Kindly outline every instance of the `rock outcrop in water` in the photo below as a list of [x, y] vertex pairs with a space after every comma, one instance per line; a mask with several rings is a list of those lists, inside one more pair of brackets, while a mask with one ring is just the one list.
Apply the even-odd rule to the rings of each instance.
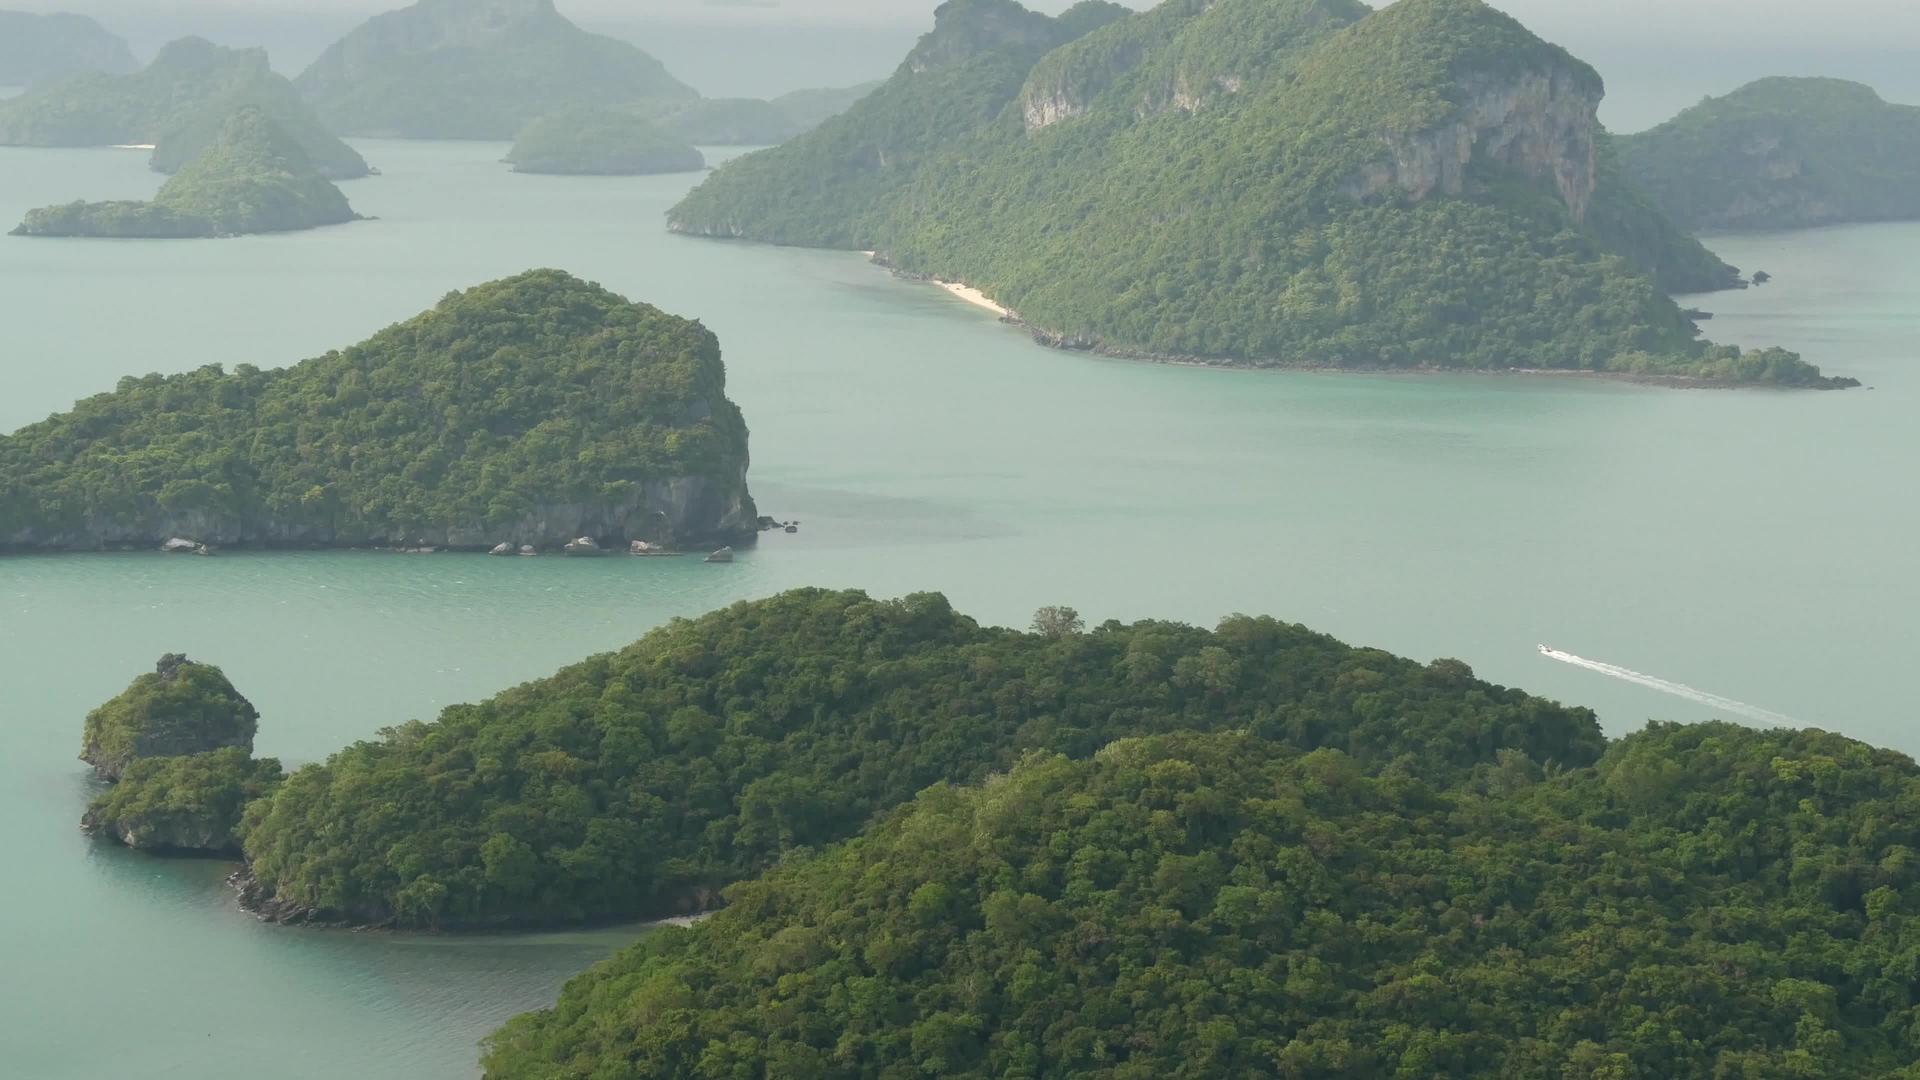
[[1920, 219], [1920, 108], [1887, 103], [1867, 86], [1831, 78], [1768, 78], [1700, 103], [1650, 131], [1618, 139], [1625, 172], [1671, 217], [1696, 229], [1782, 229], [1848, 222]]
[[123, 379], [117, 389], [0, 440], [0, 550], [153, 549], [173, 537], [224, 547], [436, 547], [485, 551], [503, 542], [553, 549], [584, 535], [622, 549], [634, 538], [675, 546], [751, 541], [758, 515], [747, 489], [747, 428], [727, 396], [718, 342], [703, 326], [547, 269], [448, 295], [436, 308], [350, 348], [275, 371], [211, 366], [181, 375]]
[[[1027, 324], [1044, 343], [1136, 357], [1257, 366], [1588, 371], [1710, 384], [1846, 385], [1785, 352], [1708, 345], [1664, 290], [1733, 286], [1738, 275], [1674, 227], [1624, 181], [1596, 115], [1604, 84], [1591, 68], [1479, 0], [1403, 0], [1376, 11], [1354, 0], [1178, 0], [1102, 22], [1034, 60], [1042, 17], [1005, 12], [1010, 0], [944, 6], [934, 31], [891, 81], [841, 117], [776, 149], [727, 164], [670, 212], [672, 228], [706, 235], [868, 250], [904, 275], [972, 285]], [[942, 102], [937, 124], [905, 124], [927, 100]], [[926, 145], [901, 140], [899, 132], [940, 132]], [[1024, 64], [1023, 87], [1002, 92]]]
[[130, 764], [138, 760], [203, 754], [230, 747], [250, 753], [257, 727], [258, 712], [217, 667], [191, 661], [181, 654], [167, 654], [160, 659], [154, 672], [138, 676], [126, 690], [87, 714], [81, 759], [91, 765], [99, 779], [119, 780]]

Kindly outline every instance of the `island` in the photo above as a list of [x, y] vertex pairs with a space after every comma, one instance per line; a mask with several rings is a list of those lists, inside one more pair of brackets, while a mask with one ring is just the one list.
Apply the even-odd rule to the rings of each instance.
[[55, 147], [106, 146], [153, 146], [152, 166], [159, 172], [174, 173], [210, 146], [228, 117], [242, 107], [259, 108], [298, 143], [321, 174], [332, 180], [360, 178], [372, 171], [358, 153], [325, 129], [287, 80], [271, 71], [264, 49], [226, 49], [199, 38], [184, 38], [166, 45], [148, 67], [131, 75], [84, 74], [37, 87], [21, 97], [0, 101], [0, 145]]
[[706, 328], [554, 270], [539, 270], [451, 294], [430, 310], [354, 346], [277, 370], [210, 365], [188, 373], [123, 378], [114, 390], [80, 401], [73, 409], [0, 438], [0, 551], [152, 550], [173, 539], [222, 547], [433, 547], [487, 551], [504, 542], [555, 551], [584, 535], [623, 551], [635, 538], [674, 548], [750, 543], [759, 517], [746, 487], [747, 425], [727, 397], [719, 343]]
[[633, 45], [583, 30], [559, 14], [551, 0], [422, 0], [406, 8], [374, 16], [330, 47], [294, 81], [331, 129], [349, 135], [434, 139], [513, 139], [528, 123], [570, 107], [693, 101], [698, 93], [672, 77], [660, 62]]
[[166, 654], [153, 672], [139, 676], [128, 689], [87, 715], [82, 756], [111, 787], [92, 802], [81, 822], [84, 830], [144, 852], [237, 855], [243, 813], [248, 804], [270, 792], [283, 776], [278, 760], [251, 758], [259, 713], [216, 666], [191, 661], [184, 654]]
[[139, 66], [124, 40], [85, 15], [61, 13], [44, 14], [0, 9], [0, 86], [31, 86], [70, 75], [91, 72], [122, 74], [136, 70]]
[[81, 759], [92, 766], [98, 779], [118, 781], [135, 760], [196, 755], [228, 748], [251, 752], [260, 714], [216, 666], [190, 661], [183, 653], [162, 655], [153, 672], [140, 674], [126, 690], [90, 712], [86, 718]]
[[766, 869], [794, 850], [842, 842], [935, 782], [977, 783], [1038, 752], [1088, 756], [1113, 739], [1182, 730], [1241, 730], [1306, 751], [1332, 748], [1368, 769], [1396, 768], [1413, 784], [1468, 775], [1503, 751], [1572, 768], [1593, 763], [1604, 745], [1592, 714], [1479, 681], [1459, 662], [1421, 665], [1270, 619], [1234, 617], [1211, 631], [1157, 621], [1086, 629], [1072, 611], [1045, 612], [1030, 633], [979, 625], [934, 593], [881, 601], [856, 591], [802, 589], [663, 626], [621, 652], [595, 657], [480, 703], [449, 707], [433, 722], [407, 722], [295, 772], [248, 816], [244, 901], [263, 916], [287, 921], [446, 929], [627, 920], [700, 912], [719, 904], [722, 888]]
[[[807, 854], [727, 891], [725, 910], [689, 929], [661, 929], [568, 983], [556, 1006], [514, 1019], [487, 1042], [486, 1077], [862, 1076], [1019, 1077], [1814, 1077], [1868, 1080], [1910, 1073], [1908, 938], [1920, 828], [1906, 811], [1920, 780], [1912, 759], [1825, 732], [1658, 723], [1608, 744], [1597, 761], [1550, 760], [1506, 749], [1449, 776], [1371, 765], [1345, 752], [1228, 731], [1122, 738], [1084, 756], [1034, 752], [985, 782], [933, 786], [847, 843]], [[1382, 730], [1417, 728], [1421, 721], [1381, 712]]]
[[687, 141], [664, 132], [651, 121], [631, 110], [609, 107], [570, 109], [532, 122], [520, 134], [505, 159], [516, 172], [582, 175], [642, 175], [695, 171], [705, 168], [704, 155]]
[[216, 140], [165, 183], [151, 202], [74, 203], [31, 211], [13, 234], [38, 237], [203, 238], [301, 230], [358, 220], [343, 194], [313, 166], [301, 146], [260, 109], [247, 105], [228, 118]]
[[813, 132], [725, 165], [671, 211], [670, 228], [696, 235], [866, 250], [904, 275], [971, 285], [1050, 345], [1139, 358], [1259, 367], [1582, 372], [1697, 385], [1848, 386], [1784, 350], [1710, 345], [1662, 288], [1733, 286], [1738, 278], [1626, 184], [1596, 117], [1604, 86], [1594, 70], [1478, 0], [1404, 0], [1376, 11], [1355, 0], [1217, 0], [1099, 18], [1077, 36], [1050, 20], [1007, 0], [948, 0], [927, 35], [887, 84]]
[[1630, 178], [1650, 195], [1665, 214], [1688, 228], [1703, 230], [1759, 230], [1920, 218], [1920, 107], [1886, 103], [1871, 87], [1837, 79], [1777, 77], [1759, 80], [1721, 97], [1709, 98], [1654, 129], [1618, 140], [1623, 164]]

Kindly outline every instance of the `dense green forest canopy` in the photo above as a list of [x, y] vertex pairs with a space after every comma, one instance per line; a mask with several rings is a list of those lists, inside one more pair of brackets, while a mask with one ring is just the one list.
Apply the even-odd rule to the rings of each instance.
[[149, 544], [174, 536], [228, 544], [331, 546], [425, 542], [485, 549], [500, 541], [553, 546], [584, 533], [624, 544], [634, 537], [663, 541], [728, 540], [752, 535], [756, 515], [745, 487], [748, 433], [739, 411], [726, 397], [718, 342], [703, 326], [558, 272], [544, 269], [449, 295], [433, 309], [352, 347], [275, 371], [211, 366], [175, 376], [126, 377], [114, 391], [81, 401], [74, 409], [0, 439], [0, 548]]
[[85, 720], [81, 758], [94, 766], [97, 776], [110, 780], [118, 778], [135, 760], [197, 754], [232, 747], [250, 752], [257, 729], [258, 712], [216, 666], [191, 661], [179, 653], [163, 656], [153, 672], [142, 673], [124, 691], [90, 712]]
[[1920, 217], [1920, 108], [1886, 103], [1869, 86], [1828, 78], [1768, 78], [1704, 101], [1650, 131], [1620, 138], [1625, 172], [1674, 220], [1697, 229], [1769, 229]]
[[83, 74], [49, 83], [17, 98], [0, 102], [0, 145], [65, 146], [155, 145], [153, 167], [171, 174], [207, 149], [234, 111], [250, 106], [264, 111], [300, 145], [317, 170], [332, 180], [366, 176], [370, 170], [361, 156], [325, 129], [286, 79], [272, 72], [263, 49], [228, 49], [195, 37], [170, 42], [144, 70], [130, 74]]
[[301, 146], [260, 109], [246, 105], [228, 117], [214, 141], [169, 179], [151, 202], [74, 203], [32, 211], [15, 232], [20, 235], [149, 238], [215, 237], [300, 230], [357, 220], [344, 195], [312, 165]]
[[1369, 769], [1394, 765], [1441, 783], [1511, 750], [1529, 760], [1590, 764], [1602, 746], [1593, 715], [1479, 681], [1456, 660], [1421, 665], [1270, 619], [1232, 617], [1212, 632], [1160, 621], [1033, 634], [979, 626], [932, 593], [879, 602], [860, 593], [799, 590], [662, 627], [623, 651], [594, 658], [481, 703], [451, 707], [432, 723], [410, 722], [294, 773], [273, 797], [251, 808], [245, 843], [260, 907], [277, 916], [417, 927], [561, 922], [667, 914], [706, 907], [718, 888], [765, 869], [788, 850], [843, 840], [932, 782], [974, 782], [1037, 749], [1084, 757], [1116, 737], [1187, 729], [1238, 730], [1304, 750], [1332, 746]]
[[705, 167], [703, 154], [683, 138], [663, 131], [659, 125], [631, 110], [606, 107], [569, 109], [535, 121], [523, 129], [505, 159], [517, 172], [601, 175], [640, 175], [694, 171]]
[[347, 134], [412, 138], [512, 139], [529, 122], [569, 107], [634, 104], [651, 99], [695, 99], [696, 92], [673, 78], [659, 61], [631, 44], [583, 30], [558, 13], [551, 0], [422, 0], [406, 8], [374, 16], [328, 49], [295, 82], [330, 127]]
[[1594, 115], [1604, 88], [1594, 71], [1478, 0], [1404, 0], [1374, 13], [1354, 0], [1179, 0], [1105, 23], [1041, 56], [1004, 45], [949, 69], [909, 62], [892, 80], [840, 117], [781, 147], [727, 164], [671, 212], [673, 228], [709, 235], [872, 250], [900, 270], [979, 286], [1053, 344], [1143, 356], [1297, 366], [1563, 369], [1836, 386], [1793, 355], [1771, 350], [1755, 358], [1707, 344], [1661, 289], [1734, 285], [1738, 275], [1664, 220], [1623, 178]]
[[1242, 732], [1126, 738], [1083, 760], [1032, 752], [1010, 774], [971, 787], [935, 786], [860, 838], [728, 890], [729, 907], [692, 930], [663, 930], [569, 983], [557, 1007], [517, 1018], [489, 1040], [486, 1075], [499, 1078], [986, 1077], [1575, 1077], [1593, 1080], [1886, 1078], [1920, 1073], [1915, 968], [1920, 952], [1920, 775], [1909, 758], [1818, 731], [1757, 731], [1719, 724], [1658, 725], [1613, 744], [1596, 764], [1548, 767], [1508, 750], [1447, 782]]
[[137, 849], [162, 852], [177, 851], [231, 855], [239, 853], [238, 831], [247, 805], [269, 793], [285, 776], [277, 758], [254, 759], [245, 748], [231, 747], [199, 754], [133, 760], [116, 783], [92, 801], [81, 823], [89, 832], [105, 835]]
[[76, 14], [44, 14], [0, 9], [0, 86], [28, 86], [64, 76], [85, 72], [127, 73], [139, 66], [125, 42], [91, 18]]

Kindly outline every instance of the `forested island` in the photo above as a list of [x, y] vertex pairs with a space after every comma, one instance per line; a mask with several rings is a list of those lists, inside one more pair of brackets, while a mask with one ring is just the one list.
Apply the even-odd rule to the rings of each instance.
[[266, 112], [302, 149], [322, 175], [334, 180], [364, 177], [371, 171], [362, 157], [322, 126], [288, 81], [271, 70], [264, 49], [227, 49], [196, 37], [170, 42], [146, 68], [133, 74], [82, 74], [39, 87], [20, 97], [0, 102], [0, 146], [154, 146], [152, 166], [160, 172], [174, 173], [212, 144], [227, 118], [248, 105]]
[[861, 593], [803, 589], [666, 625], [631, 646], [424, 722], [404, 723], [285, 778], [237, 750], [142, 767], [127, 803], [211, 805], [242, 792], [243, 899], [267, 917], [422, 928], [564, 923], [718, 908], [698, 927], [658, 931], [571, 982], [555, 1007], [518, 1017], [488, 1041], [491, 1077], [1262, 1075], [1885, 1077], [1920, 1063], [1908, 1029], [1920, 875], [1920, 770], [1910, 758], [1821, 731], [1657, 723], [1616, 741], [1603, 738], [1593, 714], [1480, 681], [1458, 660], [1419, 664], [1268, 618], [1231, 616], [1211, 631], [1160, 621], [1086, 627], [1072, 609], [1042, 608], [1027, 633], [978, 625], [933, 593], [879, 601]]
[[28, 86], [86, 71], [119, 74], [135, 71], [139, 65], [124, 41], [91, 18], [76, 14], [44, 14], [0, 9], [0, 86]]
[[[1028, 753], [1008, 775], [970, 786], [936, 785], [850, 843], [798, 858], [728, 892], [726, 910], [691, 930], [664, 929], [570, 982], [557, 1007], [517, 1018], [492, 1038], [485, 1059], [489, 1078], [814, 1076], [1067, 1077], [1714, 1077], [1867, 1080], [1911, 1075], [1920, 1054], [1910, 1030], [1920, 873], [1920, 772], [1909, 758], [1827, 733], [1709, 725], [1659, 724], [1609, 745], [1596, 761], [1494, 749], [1469, 767], [1422, 771], [1406, 760], [1378, 768], [1343, 752], [1238, 731], [1122, 739], [1089, 756]], [[1419, 731], [1422, 721], [1405, 713], [1385, 723]]]
[[705, 157], [690, 143], [665, 132], [653, 122], [631, 110], [610, 107], [570, 109], [535, 121], [522, 130], [505, 159], [517, 172], [586, 175], [642, 175], [694, 171], [705, 168]]
[[1795, 228], [1831, 224], [1920, 218], [1920, 107], [1890, 104], [1869, 87], [1837, 79], [1777, 77], [1759, 80], [1724, 96], [1705, 100], [1652, 130], [1618, 140], [1626, 172], [1673, 219], [1690, 228], [1715, 230]]
[[448, 295], [434, 308], [352, 347], [271, 372], [249, 365], [122, 379], [118, 387], [0, 440], [0, 551], [150, 548], [175, 537], [218, 546], [292, 547], [429, 546], [486, 550], [500, 543], [555, 549], [582, 536], [625, 547], [632, 538], [667, 545], [741, 542], [754, 536], [757, 515], [746, 487], [747, 429], [737, 407], [727, 399], [718, 342], [706, 328], [556, 271], [544, 269]]
[[119, 201], [96, 203], [79, 202], [31, 211], [13, 234], [39, 237], [204, 238], [302, 230], [358, 220], [343, 194], [313, 166], [301, 146], [260, 109], [245, 105], [227, 119], [214, 141], [169, 179], [150, 202]]
[[1251, 365], [1585, 371], [1704, 383], [1845, 386], [1789, 352], [1708, 345], [1663, 289], [1731, 287], [1739, 276], [1661, 216], [1625, 179], [1596, 115], [1603, 85], [1594, 70], [1477, 0], [1404, 0], [1375, 12], [1354, 0], [1174, 0], [1137, 15], [1089, 2], [1053, 21], [1007, 0], [951, 0], [893, 79], [838, 117], [780, 147], [727, 164], [671, 212], [672, 228], [702, 235], [868, 250], [902, 272], [977, 286], [1052, 344], [1150, 358]]
[[1505, 751], [1570, 767], [1593, 762], [1603, 745], [1592, 714], [1479, 682], [1457, 661], [1420, 665], [1269, 619], [1232, 618], [1212, 632], [1169, 623], [1109, 624], [1083, 634], [1071, 614], [1054, 613], [1034, 634], [981, 626], [932, 593], [883, 602], [857, 592], [800, 590], [667, 625], [621, 652], [599, 656], [481, 703], [451, 707], [432, 723], [407, 722], [293, 774], [272, 798], [251, 807], [245, 832], [250, 904], [274, 918], [421, 928], [573, 923], [697, 912], [717, 904], [722, 887], [766, 869], [788, 850], [840, 842], [933, 782], [976, 782], [1038, 750], [1085, 757], [1115, 738], [1182, 730], [1241, 730], [1303, 750], [1335, 747], [1365, 769], [1399, 767], [1439, 783]]
[[567, 108], [695, 100], [698, 92], [674, 79], [659, 61], [631, 44], [584, 31], [558, 13], [551, 0], [421, 0], [409, 7], [375, 16], [333, 45], [295, 80], [298, 88], [333, 130], [354, 135], [411, 138], [512, 140], [529, 122]]

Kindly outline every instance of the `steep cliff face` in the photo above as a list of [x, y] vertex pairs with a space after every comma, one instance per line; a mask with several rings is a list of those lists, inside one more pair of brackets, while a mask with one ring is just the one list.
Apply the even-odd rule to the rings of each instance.
[[1583, 220], [1595, 190], [1599, 92], [1588, 73], [1570, 68], [1502, 74], [1474, 73], [1459, 81], [1456, 94], [1458, 108], [1448, 122], [1419, 132], [1388, 132], [1379, 137], [1389, 150], [1386, 157], [1368, 165], [1344, 184], [1344, 193], [1365, 201], [1393, 188], [1416, 201], [1436, 195], [1458, 195], [1464, 192], [1471, 167], [1477, 161], [1496, 162], [1553, 186], [1575, 221]]
[[1308, 47], [1369, 13], [1357, 0], [1168, 0], [1124, 20], [1106, 25], [1037, 63], [1021, 96], [1022, 109], [1029, 134], [1087, 113], [1097, 102], [1126, 114], [1141, 118], [1171, 109], [1192, 113], [1222, 98], [1250, 92], [1284, 76]]

